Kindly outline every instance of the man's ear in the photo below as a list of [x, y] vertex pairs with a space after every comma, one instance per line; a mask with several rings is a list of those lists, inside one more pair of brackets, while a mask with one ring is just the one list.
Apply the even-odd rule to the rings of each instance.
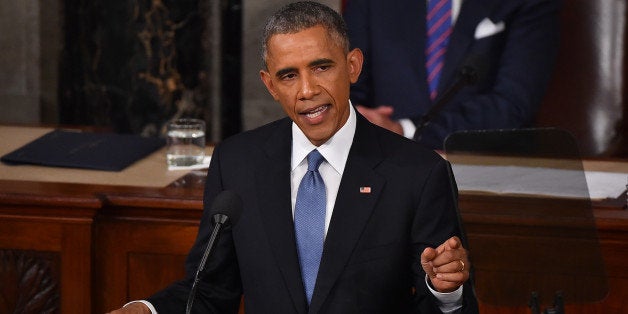
[[260, 70], [260, 77], [262, 81], [271, 95], [275, 100], [278, 100], [277, 94], [274, 89], [274, 86], [272, 81], [272, 77], [270, 73], [264, 70]]
[[355, 83], [358, 79], [361, 72], [362, 67], [363, 63], [363, 54], [361, 50], [357, 48], [355, 48], [347, 54], [347, 61], [349, 73], [351, 83]]

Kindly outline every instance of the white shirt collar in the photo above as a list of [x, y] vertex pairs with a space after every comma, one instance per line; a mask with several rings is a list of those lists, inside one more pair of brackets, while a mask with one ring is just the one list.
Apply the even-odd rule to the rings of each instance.
[[349, 107], [350, 114], [346, 123], [325, 143], [317, 147], [310, 142], [305, 135], [293, 121], [292, 126], [292, 149], [291, 170], [294, 170], [306, 157], [313, 149], [317, 149], [329, 164], [342, 176], [356, 129], [356, 113], [350, 101], [349, 102]]

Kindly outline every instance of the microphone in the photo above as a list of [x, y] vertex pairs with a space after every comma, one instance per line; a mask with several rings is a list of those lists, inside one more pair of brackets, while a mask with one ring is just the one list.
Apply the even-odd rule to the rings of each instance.
[[235, 191], [225, 190], [218, 194], [213, 201], [210, 211], [212, 214], [212, 219], [214, 224], [214, 228], [212, 232], [205, 250], [196, 272], [192, 287], [187, 301], [186, 310], [186, 314], [191, 312], [197, 288], [197, 284], [201, 280], [206, 263], [213, 250], [214, 246], [218, 239], [223, 226], [234, 225], [237, 223], [243, 207], [242, 201], [240, 197]]
[[420, 141], [422, 131], [431, 121], [435, 114], [441, 111], [442, 109], [460, 89], [466, 86], [474, 85], [479, 81], [484, 78], [486, 70], [486, 61], [482, 56], [476, 55], [472, 55], [467, 58], [458, 72], [455, 82], [447, 88], [444, 93], [438, 96], [434, 104], [427, 113], [422, 116], [418, 124], [413, 138], [417, 141]]

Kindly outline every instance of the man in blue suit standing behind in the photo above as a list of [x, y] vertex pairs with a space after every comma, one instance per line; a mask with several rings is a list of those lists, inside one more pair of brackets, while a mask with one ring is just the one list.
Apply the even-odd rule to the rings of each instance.
[[[461, 130], [516, 128], [532, 126], [551, 74], [558, 48], [558, 27], [559, 0], [405, 0], [391, 1], [369, 0], [348, 0], [344, 13], [352, 46], [364, 51], [365, 60], [362, 73], [357, 83], [352, 86], [351, 97], [360, 112], [372, 122], [416, 140], [430, 148], [441, 149], [446, 135]], [[448, 89], [455, 84], [464, 66], [469, 66], [481, 74], [478, 83], [463, 87], [445, 102], [441, 101]], [[439, 102], [443, 104], [423, 126], [422, 120], [432, 107]]]

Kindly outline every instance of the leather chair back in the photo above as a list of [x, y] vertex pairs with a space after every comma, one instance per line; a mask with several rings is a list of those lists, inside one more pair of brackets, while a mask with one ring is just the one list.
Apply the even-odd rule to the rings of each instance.
[[568, 130], [576, 137], [583, 157], [604, 156], [627, 156], [628, 150], [624, 141], [628, 138], [625, 125], [626, 109], [625, 79], [626, 67], [625, 57], [626, 45], [626, 0], [564, 0], [561, 15], [561, 36], [557, 62], [551, 82], [537, 118], [537, 126], [547, 126], [558, 127]]

